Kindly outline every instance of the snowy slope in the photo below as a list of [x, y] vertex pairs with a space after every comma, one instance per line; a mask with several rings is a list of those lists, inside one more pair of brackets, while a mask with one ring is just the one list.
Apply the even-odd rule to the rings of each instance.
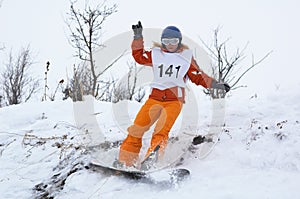
[[[97, 136], [97, 132], [90, 133], [86, 127], [75, 125], [79, 114], [74, 111], [75, 106], [70, 100], [64, 101], [29, 103], [1, 108], [0, 115], [0, 198], [56, 198], [61, 199], [74, 198], [121, 198], [125, 199], [142, 198], [179, 198], [240, 199], [266, 198], [277, 199], [300, 199], [298, 188], [300, 184], [300, 92], [280, 89], [264, 96], [247, 96], [241, 97], [236, 94], [226, 99], [226, 123], [219, 143], [211, 154], [204, 160], [197, 159], [197, 153], [190, 156], [182, 166], [191, 170], [191, 177], [180, 183], [170, 186], [160, 183], [147, 183], [143, 181], [136, 181], [117, 176], [110, 176], [103, 173], [94, 171], [88, 166], [88, 162], [91, 157], [91, 151], [97, 154], [97, 147], [91, 145], [90, 135]], [[141, 104], [134, 102], [122, 102], [118, 105], [102, 102], [95, 102], [94, 114], [98, 122], [99, 133], [103, 134], [106, 141], [115, 141], [122, 140], [126, 134], [126, 128], [132, 121]], [[199, 118], [200, 122], [196, 126], [192, 123], [183, 128], [194, 134], [205, 132], [210, 124], [210, 100], [202, 95], [199, 100], [200, 108]], [[186, 125], [191, 118], [181, 116], [176, 123], [171, 134], [178, 134], [184, 120]], [[297, 85], [296, 91], [300, 91], [300, 85]]]

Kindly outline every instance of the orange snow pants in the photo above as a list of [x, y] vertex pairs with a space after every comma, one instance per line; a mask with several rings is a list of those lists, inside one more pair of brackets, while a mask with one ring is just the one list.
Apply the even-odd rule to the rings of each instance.
[[120, 148], [119, 157], [119, 161], [123, 163], [127, 166], [134, 166], [139, 158], [139, 153], [142, 146], [142, 138], [145, 132], [157, 121], [156, 125], [153, 132], [150, 146], [147, 152], [146, 157], [152, 152], [157, 145], [161, 145], [160, 146], [159, 154], [162, 154], [167, 144], [168, 140], [169, 133], [172, 127], [181, 111], [182, 105], [182, 101], [160, 101], [149, 98], [141, 108], [136, 117], [134, 121], [134, 124], [128, 127], [128, 136], [123, 142]]

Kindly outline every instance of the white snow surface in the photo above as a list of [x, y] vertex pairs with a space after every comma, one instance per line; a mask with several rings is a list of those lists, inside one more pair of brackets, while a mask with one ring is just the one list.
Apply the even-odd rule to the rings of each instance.
[[[137, 102], [120, 102], [121, 108], [123, 103], [127, 103], [128, 109], [124, 108], [124, 112], [128, 112], [130, 119], [116, 124], [116, 120], [121, 121], [113, 110], [111, 103], [94, 101], [94, 113], [97, 119], [100, 131], [89, 133], [84, 127], [75, 125], [74, 103], [70, 100], [49, 102], [34, 102], [0, 108], [0, 198], [25, 198], [86, 199], [91, 198], [112, 199], [151, 198], [155, 199], [164, 198], [180, 199], [185, 198], [230, 199], [299, 199], [300, 171], [300, 84], [291, 89], [279, 89], [264, 96], [250, 96], [234, 94], [226, 98], [226, 108], [225, 125], [219, 142], [209, 156], [204, 159], [197, 159], [197, 153], [191, 154], [181, 167], [189, 169], [191, 173], [190, 177], [173, 186], [164, 186], [157, 177], [157, 183], [150, 183], [107, 174], [91, 169], [88, 165], [91, 158], [89, 140], [85, 137], [102, 133], [105, 140], [98, 140], [111, 142], [124, 139], [126, 135], [126, 127], [130, 125], [136, 114], [142, 104]], [[199, 98], [200, 113], [198, 125], [190, 124], [183, 128], [194, 135], [205, 133], [210, 123], [210, 108], [211, 100], [202, 93]], [[176, 122], [171, 134], [181, 136], [177, 129], [182, 129], [180, 122]], [[186, 117], [178, 118], [187, 124], [190, 118]], [[60, 186], [54, 184], [55, 179], [59, 180]], [[42, 190], [47, 190], [49, 194], [43, 195]], [[96, 147], [93, 152], [97, 153]]]

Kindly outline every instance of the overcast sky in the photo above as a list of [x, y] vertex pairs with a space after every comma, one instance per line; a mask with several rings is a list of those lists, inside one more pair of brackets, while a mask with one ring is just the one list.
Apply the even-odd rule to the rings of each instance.
[[[296, 0], [229, 0], [225, 1], [221, 0], [186, 0], [182, 1], [160, 0], [145, 1], [135, 0], [126, 1], [122, 0], [107, 1], [110, 5], [114, 3], [118, 4], [118, 12], [109, 17], [105, 23], [103, 41], [126, 31], [130, 31], [131, 25], [141, 20], [144, 27], [153, 28], [163, 28], [169, 25], [175, 25], [181, 29], [182, 33], [200, 43], [199, 37], [209, 42], [213, 35], [212, 30], [218, 26], [222, 26], [221, 34], [225, 38], [230, 37], [229, 46], [242, 48], [249, 41], [248, 52], [248, 58], [252, 52], [257, 60], [270, 51], [274, 51], [270, 57], [255, 69], [244, 79], [245, 83], [259, 91], [264, 88], [275, 89], [275, 85], [293, 86], [300, 83], [299, 73], [300, 67], [298, 60], [300, 39], [299, 15], [300, 2]], [[11, 48], [15, 51], [29, 44], [35, 55], [35, 70], [42, 75], [47, 61], [51, 61], [52, 71], [59, 71], [59, 75], [52, 72], [52, 81], [66, 77], [66, 70], [71, 71], [76, 61], [72, 56], [75, 52], [68, 43], [67, 38], [69, 32], [64, 21], [70, 5], [68, 0], [3, 0], [0, 10], [0, 44], [6, 47], [5, 51], [0, 52], [1, 68], [7, 60], [7, 54]]]

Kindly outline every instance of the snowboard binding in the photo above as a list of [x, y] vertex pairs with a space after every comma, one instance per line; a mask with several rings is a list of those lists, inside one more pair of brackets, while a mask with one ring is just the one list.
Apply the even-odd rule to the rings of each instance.
[[159, 153], [160, 145], [157, 145], [153, 151], [141, 162], [141, 167], [140, 169], [144, 171], [146, 171], [150, 169], [153, 165], [154, 164], [158, 161], [158, 157]]

